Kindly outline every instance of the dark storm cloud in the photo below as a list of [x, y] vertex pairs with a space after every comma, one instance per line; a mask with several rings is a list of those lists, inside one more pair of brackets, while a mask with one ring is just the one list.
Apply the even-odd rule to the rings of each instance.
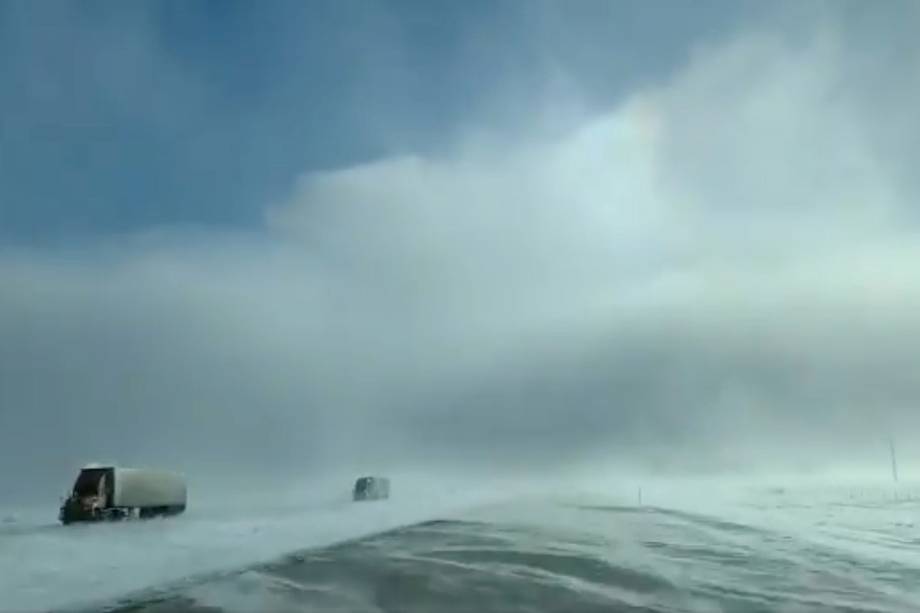
[[[602, 1], [582, 2], [568, 13], [546, 3], [338, 1], [304, 2], [117, 2], [98, 0], [52, 4], [7, 0], [0, 7], [0, 241], [31, 245], [147, 229], [150, 225], [203, 224], [234, 228], [259, 226], [264, 205], [283, 197], [296, 175], [308, 170], [341, 167], [399, 152], [437, 151], [446, 139], [463, 138], [470, 126], [526, 134], [536, 131], [536, 102], [547, 98], [546, 130], [568, 126], [580, 113], [604, 108], [636, 83], [667, 72], [680, 62], [687, 42], [736, 21], [745, 10], [705, 3], [677, 12], [637, 2], [614, 8]], [[565, 118], [559, 111], [564, 95], [574, 117]]]
[[[468, 466], [497, 469], [546, 468], [604, 459], [660, 470], [703, 470], [770, 465], [814, 466], [869, 456], [888, 433], [916, 431], [920, 284], [915, 187], [904, 168], [917, 154], [918, 55], [915, 44], [896, 57], [865, 52], [891, 41], [833, 11], [799, 24], [796, 35], [768, 27], [744, 30], [693, 51], [673, 76], [636, 88], [602, 113], [592, 112], [551, 139], [474, 132], [433, 154], [397, 155], [332, 171], [304, 173], [285, 199], [265, 205], [265, 226], [237, 234], [165, 230], [56, 249], [6, 249], [0, 258], [0, 442], [6, 455], [28, 464], [39, 486], [67, 479], [74, 465], [92, 459], [169, 464], [202, 475], [232, 471], [311, 475], [333, 467]], [[535, 134], [553, 120], [551, 96], [534, 107]]]

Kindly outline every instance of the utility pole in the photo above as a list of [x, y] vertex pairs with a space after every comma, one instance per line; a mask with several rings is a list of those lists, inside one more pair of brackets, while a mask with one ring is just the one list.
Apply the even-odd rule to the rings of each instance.
[[898, 481], [898, 476], [897, 463], [894, 443], [893, 438], [889, 437], [889, 444], [891, 460], [891, 464], [892, 476], [895, 483], [899, 482]]

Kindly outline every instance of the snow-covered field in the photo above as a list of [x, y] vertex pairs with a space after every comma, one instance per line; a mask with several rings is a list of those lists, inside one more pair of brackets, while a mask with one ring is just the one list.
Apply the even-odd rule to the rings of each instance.
[[63, 526], [56, 522], [56, 507], [0, 510], [0, 611], [14, 613], [54, 610], [109, 602], [127, 594], [152, 587], [193, 580], [203, 575], [235, 570], [258, 562], [269, 561], [294, 550], [331, 544], [457, 512], [500, 498], [502, 489], [459, 489], [459, 485], [422, 479], [396, 480], [391, 500], [362, 503], [351, 502], [348, 487], [313, 489], [309, 495], [255, 495], [230, 499], [215, 495], [193, 503], [185, 514], [173, 518], [107, 524]]
[[[432, 519], [481, 519], [486, 525], [517, 524], [595, 534], [597, 543], [618, 543], [606, 555], [621, 555], [633, 565], [661, 552], [648, 546], [656, 541], [667, 547], [690, 543], [722, 543], [718, 546], [809, 567], [816, 552], [832, 552], [867, 569], [866, 589], [901, 603], [913, 597], [908, 589], [888, 586], [884, 579], [884, 568], [920, 569], [920, 487], [854, 484], [745, 485], [737, 482], [621, 482], [517, 487], [492, 482], [477, 489], [464, 484], [394, 478], [394, 496], [388, 501], [352, 504], [346, 488], [313, 491], [310, 496], [246, 496], [232, 503], [218, 496], [197, 501], [186, 514], [175, 518], [113, 524], [62, 526], [54, 521], [56, 508], [0, 510], [0, 610], [15, 613], [66, 609], [114, 602], [125, 596], [163, 586], [174, 588], [273, 559], [292, 551], [318, 547]], [[653, 515], [605, 515], [591, 511], [615, 504], [639, 508], [639, 486], [642, 490], [642, 507], [656, 510]], [[664, 576], [684, 563], [673, 557], [653, 559]], [[860, 570], [854, 568], [850, 582], [861, 586]], [[667, 578], [676, 585], [683, 575]], [[711, 572], [728, 572], [721, 565]]]

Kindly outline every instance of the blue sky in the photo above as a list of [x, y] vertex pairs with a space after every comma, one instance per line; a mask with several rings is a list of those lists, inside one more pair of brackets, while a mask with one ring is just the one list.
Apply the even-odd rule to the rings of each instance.
[[9, 244], [41, 244], [167, 225], [260, 226], [264, 207], [286, 196], [296, 176], [310, 170], [336, 168], [396, 153], [439, 151], [470, 124], [507, 129], [560, 88], [570, 89], [588, 110], [609, 107], [635, 84], [660, 79], [685, 62], [690, 46], [726, 35], [741, 19], [758, 15], [754, 3], [611, 2], [588, 0], [561, 3], [344, 0], [310, 2], [294, 1], [28, 2], [0, 1], [0, 241]]

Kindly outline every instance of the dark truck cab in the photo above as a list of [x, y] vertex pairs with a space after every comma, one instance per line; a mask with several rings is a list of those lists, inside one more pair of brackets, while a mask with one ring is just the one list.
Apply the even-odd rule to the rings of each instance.
[[97, 521], [104, 518], [105, 510], [112, 507], [112, 500], [114, 489], [114, 472], [112, 468], [102, 467], [88, 467], [82, 469], [76, 480], [69, 496], [64, 500], [59, 512], [59, 519], [64, 524], [83, 521]]

